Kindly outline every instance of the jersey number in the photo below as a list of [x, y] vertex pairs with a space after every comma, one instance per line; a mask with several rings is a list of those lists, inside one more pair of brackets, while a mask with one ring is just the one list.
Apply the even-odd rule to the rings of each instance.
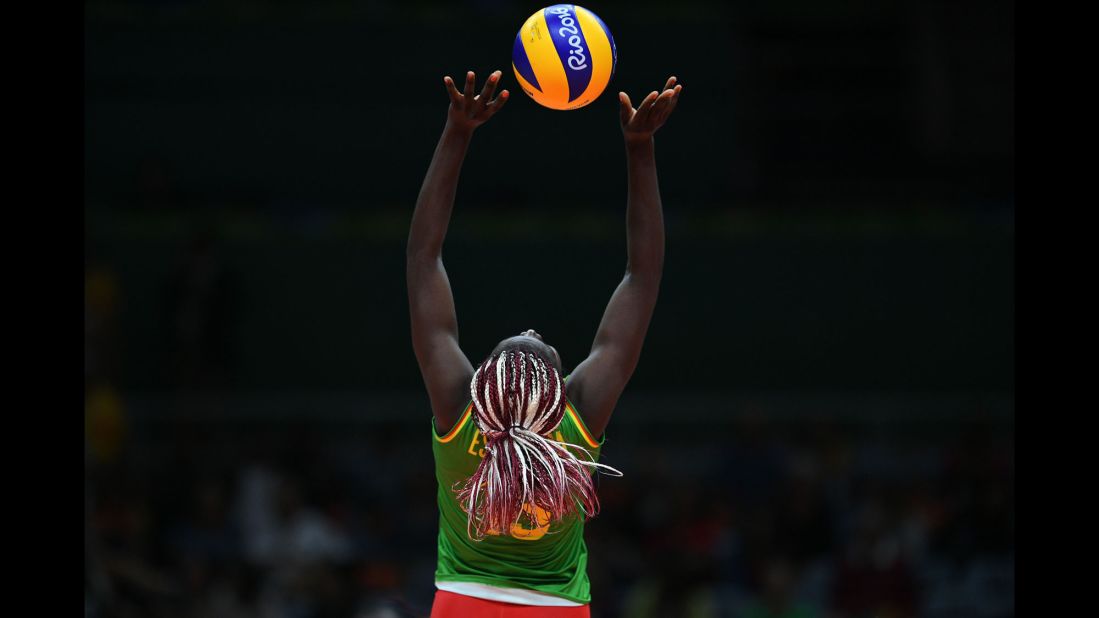
[[[526, 502], [523, 506], [523, 511], [533, 516], [537, 523], [537, 527], [533, 529], [526, 528], [517, 523], [512, 524], [510, 531], [510, 536], [520, 540], [533, 541], [541, 539], [548, 531], [550, 524], [550, 515], [546, 510]], [[500, 532], [498, 530], [490, 529], [487, 534], [499, 536]]]

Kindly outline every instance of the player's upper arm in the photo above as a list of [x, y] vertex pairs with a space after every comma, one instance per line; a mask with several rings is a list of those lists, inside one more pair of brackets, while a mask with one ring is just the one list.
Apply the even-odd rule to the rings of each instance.
[[598, 329], [589, 356], [574, 369], [568, 381], [568, 396], [575, 402], [593, 436], [601, 436], [620, 396], [633, 373], [639, 360], [642, 347], [655, 306], [659, 290], [659, 277], [641, 277], [627, 273], [609, 301]]
[[411, 327], [414, 350], [431, 402], [439, 431], [447, 431], [457, 419], [460, 407], [467, 402], [469, 385], [474, 370], [469, 360], [459, 347], [457, 318], [450, 286], [441, 258], [437, 255], [424, 257], [409, 254], [406, 265]]

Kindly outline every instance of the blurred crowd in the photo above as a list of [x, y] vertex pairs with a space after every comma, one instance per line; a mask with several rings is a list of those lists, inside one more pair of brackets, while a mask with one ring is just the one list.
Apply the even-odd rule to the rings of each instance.
[[[864, 427], [821, 423], [800, 429], [768, 421], [763, 410], [730, 426], [694, 428], [610, 427], [603, 460], [627, 472], [625, 477], [598, 480], [603, 510], [587, 527], [594, 616], [796, 618], [1011, 616], [1014, 612], [1013, 434], [997, 426], [941, 427], [890, 434]], [[126, 423], [122, 402], [113, 399], [115, 424], [103, 423], [88, 436], [86, 616], [369, 618], [427, 616], [432, 599], [437, 514], [427, 421], [349, 426], [301, 421], [272, 423], [185, 420]]]

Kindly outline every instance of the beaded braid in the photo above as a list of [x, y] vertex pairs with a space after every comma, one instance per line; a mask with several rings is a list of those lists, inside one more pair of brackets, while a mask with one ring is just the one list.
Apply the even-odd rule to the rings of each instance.
[[[474, 473], [457, 492], [459, 502], [469, 515], [467, 533], [478, 541], [490, 530], [508, 530], [525, 515], [535, 527], [537, 507], [550, 514], [550, 522], [557, 521], [577, 511], [589, 518], [598, 513], [599, 503], [588, 469], [604, 469], [620, 476], [619, 470], [591, 461], [591, 454], [579, 447], [543, 437], [559, 426], [565, 412], [563, 382], [556, 368], [535, 353], [509, 348], [489, 358], [478, 367], [471, 382], [471, 393], [474, 406], [473, 419], [485, 438], [485, 456]], [[589, 460], [579, 459], [569, 448], [575, 449]]]

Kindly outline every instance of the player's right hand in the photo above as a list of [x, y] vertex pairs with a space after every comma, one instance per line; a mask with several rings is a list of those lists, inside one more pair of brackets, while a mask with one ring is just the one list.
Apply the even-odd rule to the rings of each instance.
[[676, 106], [682, 87], [677, 82], [675, 76], [671, 76], [667, 81], [662, 92], [653, 91], [646, 97], [636, 109], [632, 107], [629, 96], [624, 92], [619, 92], [620, 114], [620, 121], [624, 137], [628, 143], [640, 143], [652, 139], [653, 134], [664, 124]]
[[452, 78], [447, 75], [444, 80], [451, 102], [448, 112], [448, 125], [459, 130], [471, 132], [485, 122], [505, 104], [509, 96], [508, 90], [502, 90], [498, 97], [492, 98], [501, 78], [502, 72], [498, 70], [490, 75], [479, 95], [474, 96], [475, 74], [471, 71], [467, 72], [465, 82], [464, 93], [458, 91]]

